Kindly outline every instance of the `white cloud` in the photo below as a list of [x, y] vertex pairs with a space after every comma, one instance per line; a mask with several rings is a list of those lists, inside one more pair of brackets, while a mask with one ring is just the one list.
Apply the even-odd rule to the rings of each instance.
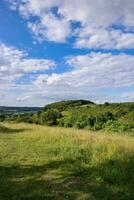
[[5, 87], [7, 85], [9, 86], [13, 84], [15, 80], [28, 73], [38, 72], [42, 71], [41, 72], [49, 69], [55, 67], [55, 65], [54, 61], [46, 59], [34, 59], [28, 58], [28, 55], [24, 52], [13, 47], [8, 46], [2, 43], [0, 43], [0, 84], [3, 85], [4, 83]]
[[75, 47], [80, 48], [91, 48], [98, 49], [96, 48], [107, 49], [129, 49], [134, 48], [134, 34], [132, 33], [125, 33], [120, 30], [110, 30], [102, 28], [96, 27], [85, 26], [85, 27], [77, 29], [76, 33], [77, 37], [75, 44]]
[[39, 39], [37, 40], [49, 40], [55, 42], [65, 42], [66, 39], [70, 33], [71, 32], [70, 28], [70, 24], [68, 21], [68, 23], [63, 19], [58, 19], [52, 14], [47, 14], [41, 18], [40, 22], [36, 23], [33, 23], [29, 22], [28, 26], [32, 32], [33, 32], [35, 37]]
[[[19, 11], [20, 15], [28, 19], [28, 26], [32, 32], [35, 38], [41, 41], [46, 40], [57, 42], [66, 42], [67, 38], [72, 37], [70, 36], [75, 35], [76, 37], [75, 47], [80, 48], [101, 48], [108, 49], [110, 48], [115, 49], [130, 48], [134, 48], [134, 5], [133, 0], [97, 0], [43, 0], [45, 1], [39, 0], [12, 0], [14, 1], [9, 0], [11, 6]], [[79, 30], [76, 31], [76, 27], [72, 27], [73, 23], [79, 23], [80, 25]], [[34, 16], [38, 19], [33, 22], [33, 19], [31, 22], [31, 16]], [[117, 25], [118, 29], [119, 30], [115, 29], [113, 25]], [[125, 31], [124, 33], [123, 28]]]
[[59, 83], [60, 79], [61, 81], [60, 75], [56, 74], [57, 73], [53, 73], [50, 75], [43, 74], [38, 76], [35, 82], [35, 85], [39, 86], [37, 85], [42, 86], [43, 85], [44, 87], [44, 84], [49, 85], [54, 85], [52, 84], [56, 85], [56, 83]]
[[18, 97], [16, 100], [20, 102], [23, 101], [21, 102], [26, 101], [27, 101], [30, 97], [31, 96], [26, 96], [22, 97]]
[[25, 73], [28, 72], [35, 72], [45, 70], [47, 70], [51, 68], [55, 67], [55, 63], [53, 61], [45, 59], [23, 59], [20, 63], [20, 68], [22, 68]]
[[134, 61], [134, 57], [130, 55], [120, 54], [122, 55], [113, 55], [110, 53], [92, 53], [90, 54], [69, 57], [67, 58], [67, 62], [72, 68], [73, 69], [69, 72], [65, 72], [61, 74], [55, 74], [44, 76], [43, 75], [39, 76], [35, 82], [37, 86], [38, 84], [45, 87], [48, 85], [53, 87], [55, 86], [60, 89], [61, 88], [65, 88], [71, 90], [69, 91], [74, 90], [78, 87], [79, 91], [83, 91], [83, 88], [91, 88], [96, 87], [94, 88], [113, 87], [134, 86], [134, 67], [133, 65]]

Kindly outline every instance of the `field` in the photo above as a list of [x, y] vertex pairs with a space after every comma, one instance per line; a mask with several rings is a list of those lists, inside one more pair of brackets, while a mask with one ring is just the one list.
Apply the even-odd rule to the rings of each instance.
[[0, 200], [66, 200], [64, 199], [73, 200], [134, 200], [134, 138], [129, 136], [103, 133], [99, 132], [91, 132], [91, 131], [60, 128], [26, 124], [7, 124], [1, 124], [0, 133]]

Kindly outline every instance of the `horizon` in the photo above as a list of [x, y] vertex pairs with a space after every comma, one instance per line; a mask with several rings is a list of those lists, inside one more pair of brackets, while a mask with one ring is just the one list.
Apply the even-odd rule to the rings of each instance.
[[[27, 108], [44, 108], [42, 107], [46, 106], [50, 104], [62, 102], [64, 101], [64, 102], [68, 101], [72, 101], [74, 100], [73, 99], [71, 99], [67, 99], [69, 100], [63, 100], [59, 101], [51, 102], [47, 104], [45, 104], [41, 106], [35, 106], [37, 105], [33, 106], [27, 106], [29, 105], [18, 106], [20, 105], [16, 106], [8, 105], [9, 106], [1, 105], [0, 104], [0, 109], [2, 107], [17, 108], [24, 108], [22, 107]], [[125, 101], [121, 102], [105, 102], [101, 103], [90, 101], [96, 105], [104, 105], [105, 103], [114, 104], [130, 103], [134, 103], [134, 101], [127, 101], [123, 102]], [[88, 99], [74, 99], [78, 101], [81, 100], [86, 100], [91, 101]]]
[[133, 0], [125, 0], [113, 1], [102, 0], [100, 5], [98, 0], [32, 0], [2, 0], [0, 3], [0, 106], [15, 107], [42, 107], [50, 103], [66, 100], [75, 100], [84, 99], [100, 103], [111, 102], [111, 103], [134, 102], [134, 11], [134, 5]]

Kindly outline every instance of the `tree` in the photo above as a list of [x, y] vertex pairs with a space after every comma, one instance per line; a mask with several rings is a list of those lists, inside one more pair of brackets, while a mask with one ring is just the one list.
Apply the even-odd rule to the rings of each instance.
[[3, 122], [5, 119], [6, 118], [4, 114], [0, 114], [0, 122]]
[[58, 110], [54, 109], [50, 109], [45, 112], [42, 112], [41, 115], [41, 122], [42, 124], [51, 125], [49, 126], [57, 125], [57, 119], [61, 118], [62, 116], [62, 115]]

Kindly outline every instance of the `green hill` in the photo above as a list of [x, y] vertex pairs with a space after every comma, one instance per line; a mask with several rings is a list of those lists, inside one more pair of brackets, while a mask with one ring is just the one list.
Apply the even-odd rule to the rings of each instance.
[[57, 109], [61, 111], [67, 110], [67, 109], [81, 106], [86, 105], [93, 105], [95, 104], [91, 101], [87, 100], [69, 100], [67, 101], [62, 101], [49, 104], [44, 107], [44, 109], [45, 111], [49, 109]]

